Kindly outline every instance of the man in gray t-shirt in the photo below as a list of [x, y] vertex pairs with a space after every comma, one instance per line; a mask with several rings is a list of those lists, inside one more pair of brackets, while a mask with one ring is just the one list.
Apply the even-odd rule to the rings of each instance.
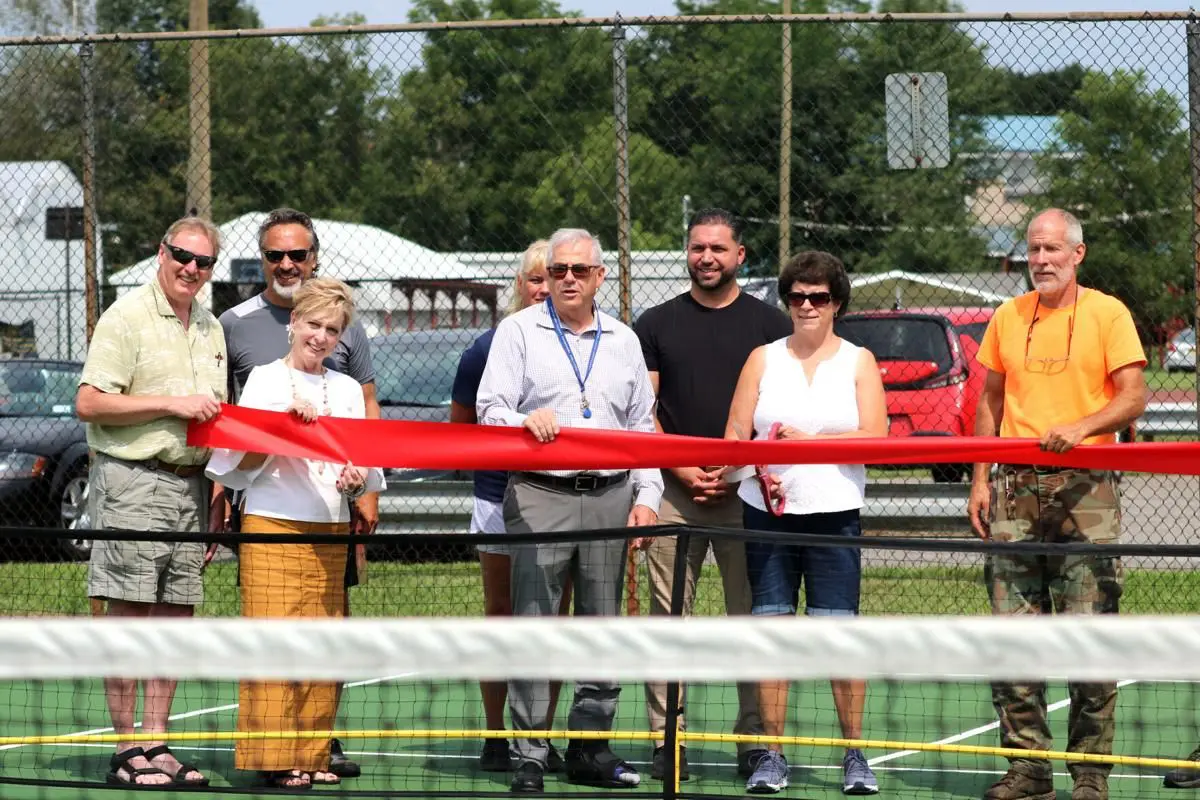
[[[304, 281], [314, 276], [318, 269], [319, 239], [309, 215], [289, 208], [280, 208], [271, 212], [259, 229], [259, 242], [266, 285], [265, 291], [226, 311], [219, 318], [224, 331], [228, 356], [229, 397], [235, 402], [252, 369], [284, 357], [290, 349], [287, 326], [290, 320], [294, 294]], [[344, 332], [333, 354], [325, 360], [325, 366], [355, 378], [362, 386], [367, 419], [379, 419], [380, 410], [376, 397], [374, 372], [371, 363], [369, 339], [360, 323], [355, 320]], [[371, 533], [378, 523], [378, 493], [367, 493], [351, 503], [351, 532], [359, 534]], [[358, 765], [344, 757], [339, 740], [332, 739], [330, 771], [342, 778], [356, 777], [361, 773]], [[359, 558], [363, 555], [359, 551], [347, 559], [346, 590], [359, 582]], [[349, 617], [348, 590], [344, 606]], [[227, 513], [232, 517], [232, 506], [227, 506]]]
[[[229, 356], [229, 398], [240, 399], [240, 392], [253, 368], [283, 358], [289, 351], [286, 327], [290, 318], [291, 308], [274, 304], [263, 292], [228, 310], [219, 317], [224, 330]], [[357, 319], [349, 325], [342, 335], [332, 355], [326, 358], [324, 364], [328, 368], [349, 375], [365, 387], [374, 384], [375, 378], [371, 360], [369, 338]]]

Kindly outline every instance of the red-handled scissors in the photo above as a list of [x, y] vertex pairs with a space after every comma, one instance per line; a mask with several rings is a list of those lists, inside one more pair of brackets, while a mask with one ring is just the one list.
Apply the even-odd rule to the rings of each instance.
[[[786, 498], [783, 493], [782, 486], [779, 486], [777, 495], [773, 497], [770, 490], [770, 483], [768, 479], [767, 465], [756, 465], [755, 472], [766, 508], [775, 516], [783, 516], [786, 504]], [[765, 440], [780, 440], [781, 423], [775, 422], [770, 428]]]

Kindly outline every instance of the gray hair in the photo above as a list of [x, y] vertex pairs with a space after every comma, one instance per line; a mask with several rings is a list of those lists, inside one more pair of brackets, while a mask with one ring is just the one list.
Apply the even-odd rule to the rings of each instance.
[[166, 244], [172, 244], [176, 235], [185, 230], [197, 231], [205, 235], [209, 241], [212, 248], [214, 257], [218, 256], [221, 248], [221, 235], [219, 229], [209, 220], [200, 216], [189, 215], [175, 221], [167, 229], [161, 241]]
[[[1071, 247], [1076, 247], [1084, 242], [1082, 226], [1077, 217], [1068, 211], [1058, 208], [1049, 208], [1037, 213], [1030, 222], [1029, 229], [1040, 219], [1045, 216], [1056, 215], [1062, 220], [1065, 226], [1065, 233], [1066, 243]], [[1028, 228], [1025, 236], [1028, 240]]]
[[598, 238], [585, 229], [573, 228], [562, 228], [555, 231], [548, 240], [547, 258], [549, 263], [553, 263], [555, 250], [560, 246], [570, 245], [582, 241], [587, 241], [591, 243], [591, 264], [603, 266], [603, 254]]
[[267, 233], [272, 228], [283, 225], [293, 224], [302, 226], [310, 233], [311, 244], [314, 257], [319, 256], [320, 244], [312, 219], [308, 214], [288, 207], [282, 207], [271, 211], [260, 226], [258, 233], [259, 248], [262, 249], [264, 240]]

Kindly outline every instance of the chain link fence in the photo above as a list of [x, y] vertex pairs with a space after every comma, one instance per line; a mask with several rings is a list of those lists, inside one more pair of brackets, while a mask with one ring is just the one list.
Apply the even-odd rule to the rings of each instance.
[[[1194, 276], [1188, 106], [1189, 17], [1181, 16], [997, 19], [949, 15], [841, 18], [710, 17], [624, 20], [511, 20], [208, 34], [138, 34], [0, 42], [0, 379], [5, 451], [3, 513], [9, 522], [86, 528], [83, 429], [72, 417], [73, 381], [94, 317], [123, 292], [152, 278], [156, 245], [167, 223], [194, 207], [221, 225], [226, 242], [206, 299], [218, 314], [264, 288], [255, 231], [265, 211], [286, 204], [311, 213], [323, 241], [322, 271], [356, 285], [387, 418], [447, 419], [451, 379], [462, 349], [503, 315], [522, 249], [560, 226], [585, 227], [600, 235], [609, 271], [598, 301], [626, 319], [687, 289], [684, 228], [692, 211], [717, 205], [747, 220], [745, 289], [773, 303], [780, 252], [822, 248], [840, 256], [853, 273], [852, 311], [888, 311], [856, 321], [891, 359], [938, 363], [927, 388], [889, 389], [893, 435], [971, 432], [980, 373], [972, 357], [992, 308], [1029, 288], [1023, 231], [1032, 211], [1053, 204], [1077, 210], [1090, 248], [1081, 280], [1123, 299], [1132, 309], [1147, 352], [1152, 399], [1140, 436], [1189, 437], [1195, 435]], [[962, 466], [940, 464], [932, 469], [871, 470], [868, 528], [873, 532], [967, 532]], [[396, 472], [381, 505], [384, 531], [465, 531], [471, 496], [464, 475]], [[1125, 528], [1132, 542], [1187, 542], [1200, 504], [1194, 479], [1129, 474], [1124, 478]], [[936, 123], [936, 102], [886, 104], [888, 77], [933, 74], [946, 78], [946, 133], [923, 144], [949, 154], [944, 166], [892, 167], [896, 126], [917, 111]], [[969, 377], [944, 387], [937, 381], [961, 365]]]

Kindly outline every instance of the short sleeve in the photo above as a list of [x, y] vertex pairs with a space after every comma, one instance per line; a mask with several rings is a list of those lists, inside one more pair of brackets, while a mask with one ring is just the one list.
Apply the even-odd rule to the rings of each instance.
[[634, 330], [639, 340], [642, 354], [647, 370], [651, 372], [660, 372], [659, 355], [655, 323], [660, 313], [660, 309], [652, 309], [639, 317], [634, 326]]
[[100, 317], [95, 328], [79, 383], [90, 385], [106, 393], [119, 394], [129, 389], [137, 361], [138, 340], [117, 307]]
[[791, 319], [787, 314], [772, 306], [765, 304], [766, 308], [767, 318], [766, 330], [768, 343], [774, 341], [791, 336], [795, 330]]
[[375, 382], [376, 378], [371, 359], [371, 353], [370, 340], [362, 326], [359, 322], [355, 322], [345, 331], [345, 340], [347, 355], [347, 361], [345, 367], [346, 374], [353, 378], [361, 385]]
[[1001, 358], [999, 344], [1001, 333], [998, 328], [1001, 323], [1003, 307], [990, 320], [985, 330], [976, 358], [978, 362], [991, 371], [1002, 374], [1005, 372]]
[[487, 350], [484, 337], [490, 338], [489, 334], [477, 339], [465, 350], [460, 358], [452, 386], [451, 397], [452, 401], [470, 409], [474, 409], [480, 384], [487, 361]]
[[1133, 319], [1127, 307], [1121, 304], [1111, 320], [1105, 339], [1105, 357], [1107, 370], [1110, 374], [1123, 367], [1135, 364], [1144, 366], [1147, 362]]
[[[224, 448], [214, 449], [204, 473], [211, 479], [232, 490], [241, 491], [248, 489], [267, 466], [273, 461], [273, 457], [268, 458], [263, 464], [252, 470], [242, 470], [237, 467], [247, 453]], [[268, 374], [269, 366], [254, 368], [248, 377], [239, 400], [239, 406], [264, 410], [285, 411], [288, 404], [286, 393], [273, 384]]]

